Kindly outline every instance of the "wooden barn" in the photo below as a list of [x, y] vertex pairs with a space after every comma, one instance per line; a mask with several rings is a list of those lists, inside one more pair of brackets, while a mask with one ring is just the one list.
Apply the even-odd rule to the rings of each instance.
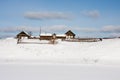
[[52, 38], [52, 34], [40, 34], [40, 40], [51, 40]]
[[[74, 39], [75, 38], [75, 34], [70, 30], [68, 31], [64, 34], [55, 34], [56, 39], [62, 39], [60, 40], [70, 39]], [[52, 39], [54, 34], [50, 34], [46, 33], [47, 34], [40, 34], [40, 40], [51, 40]]]
[[40, 40], [51, 40], [55, 35], [56, 40], [57, 39], [65, 40], [66, 39], [66, 35], [62, 35], [56, 34], [58, 35], [54, 34], [40, 34]]
[[65, 33], [66, 35], [66, 39], [74, 39], [75, 38], [75, 34], [70, 30]]
[[16, 38], [22, 39], [20, 38], [26, 38], [30, 39], [31, 37], [29, 34], [23, 31], [22, 31], [16, 35]]
[[63, 35], [57, 34], [56, 37], [58, 39], [65, 40], [66, 39], [66, 35], [64, 33]]

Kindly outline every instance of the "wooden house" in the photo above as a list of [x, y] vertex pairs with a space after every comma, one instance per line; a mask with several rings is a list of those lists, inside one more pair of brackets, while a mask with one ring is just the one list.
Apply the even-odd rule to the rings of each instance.
[[16, 38], [22, 39], [20, 38], [26, 38], [30, 39], [31, 36], [27, 33], [23, 31], [22, 31], [16, 35]]
[[75, 38], [75, 34], [70, 30], [65, 33], [66, 35], [66, 39], [74, 39]]
[[[55, 34], [56, 39], [62, 39], [60, 40], [70, 39], [74, 39], [75, 38], [75, 34], [70, 30], [68, 31], [64, 34]], [[47, 34], [40, 34], [40, 40], [51, 40], [52, 39], [54, 34], [50, 34], [46, 33]]]
[[56, 37], [58, 39], [65, 40], [66, 39], [66, 35], [65, 34], [61, 35], [63, 34], [57, 34]]
[[45, 34], [40, 34], [40, 40], [51, 40], [52, 38], [52, 34], [47, 34], [49, 33]]
[[57, 34], [53, 33], [55, 34], [40, 34], [40, 40], [50, 40], [55, 37], [56, 39], [60, 39], [65, 40], [66, 39], [66, 35], [61, 35]]

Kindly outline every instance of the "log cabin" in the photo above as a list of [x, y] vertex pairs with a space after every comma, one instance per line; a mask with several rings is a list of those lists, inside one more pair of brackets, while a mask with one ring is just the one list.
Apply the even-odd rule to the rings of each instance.
[[26, 38], [30, 39], [32, 37], [27, 33], [28, 32], [22, 31], [16, 35], [16, 38], [22, 39], [20, 38]]
[[40, 40], [51, 40], [52, 38], [52, 34], [46, 33], [45, 34], [43, 33], [41, 34], [40, 35]]
[[[75, 38], [75, 34], [70, 30], [68, 31], [64, 34], [55, 34], [56, 35], [56, 39], [62, 39], [60, 40], [70, 39], [74, 39]], [[40, 40], [51, 40], [54, 34], [52, 34], [47, 33], [45, 34], [40, 34]]]
[[65, 33], [66, 37], [66, 39], [74, 39], [75, 37], [75, 33], [74, 33], [70, 30]]

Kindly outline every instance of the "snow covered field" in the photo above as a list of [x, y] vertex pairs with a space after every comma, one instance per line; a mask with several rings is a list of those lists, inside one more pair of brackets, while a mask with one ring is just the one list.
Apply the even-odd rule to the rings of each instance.
[[9, 64], [5, 65], [0, 65], [0, 80], [120, 80], [120, 67], [115, 67], [115, 66], [113, 67], [93, 65], [12, 65]]
[[119, 65], [120, 63], [120, 39], [111, 39], [105, 40], [98, 42], [67, 42], [63, 41], [63, 42], [59, 40], [58, 43], [59, 44], [46, 44], [50, 42], [48, 41], [30, 40], [26, 40], [26, 39], [21, 42], [30, 42], [28, 43], [17, 44], [17, 40], [12, 38], [8, 38], [6, 39], [1, 39], [0, 42], [0, 59], [0, 63], [15, 63], [13, 62], [22, 63], [56, 63], [56, 64], [58, 63], [83, 64], [100, 64]]
[[23, 40], [23, 42], [29, 42], [27, 43], [17, 44], [17, 40], [12, 38], [9, 38], [5, 39], [1, 39], [0, 42], [0, 80], [120, 80], [120, 75], [119, 77], [120, 71], [120, 46], [119, 48], [120, 43], [120, 39], [112, 39], [104, 40], [101, 42], [66, 42], [58, 41], [58, 44], [46, 44], [50, 42], [49, 41], [29, 40]]

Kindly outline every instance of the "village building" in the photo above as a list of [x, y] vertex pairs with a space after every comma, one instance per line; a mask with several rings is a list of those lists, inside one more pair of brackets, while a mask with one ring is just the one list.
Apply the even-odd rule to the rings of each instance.
[[64, 34], [57, 34], [53, 33], [55, 34], [47, 33], [43, 33], [41, 34], [37, 37], [29, 35], [27, 32], [23, 31], [21, 31], [21, 32], [17, 34], [16, 38], [23, 39], [23, 38], [34, 39], [46, 40], [50, 40], [54, 38], [55, 36], [55, 39], [59, 39], [63, 40], [68, 39], [74, 39], [75, 38], [75, 34], [70, 30], [68, 31]]
[[20, 43], [22, 39], [34, 39], [45, 40], [49, 40], [54, 44], [56, 39], [58, 39], [67, 41], [71, 41], [74, 42], [72, 41], [77, 42], [93, 42], [102, 41], [102, 38], [75, 38], [75, 33], [74, 33], [70, 30], [69, 30], [64, 34], [57, 34], [53, 33], [55, 34], [45, 33], [43, 35], [43, 33], [38, 36], [32, 36], [26, 32], [25, 31], [21, 31], [20, 33], [16, 35], [16, 39], [17, 37], [18, 39], [17, 43]]
[[41, 34], [40, 35], [40, 40], [51, 40], [52, 38], [52, 34], [48, 33], [43, 33]]
[[55, 35], [56, 40], [57, 39], [65, 40], [66, 39], [66, 35], [64, 34], [50, 34], [46, 33], [48, 34], [40, 34], [40, 40], [51, 40]]
[[[56, 35], [56, 39], [62, 39], [60, 40], [70, 39], [74, 39], [75, 38], [75, 34], [70, 30], [68, 31], [64, 34], [54, 34]], [[40, 34], [40, 40], [51, 40], [53, 38], [53, 34], [46, 33], [44, 34]]]
[[74, 39], [75, 37], [75, 33], [74, 33], [70, 30], [65, 33], [66, 37], [66, 39]]
[[66, 35], [64, 34], [57, 34], [56, 37], [58, 39], [65, 40], [66, 39]]
[[23, 39], [21, 38], [26, 38], [30, 39], [32, 37], [27, 33], [28, 32], [22, 31], [21, 32], [17, 34], [16, 38]]

